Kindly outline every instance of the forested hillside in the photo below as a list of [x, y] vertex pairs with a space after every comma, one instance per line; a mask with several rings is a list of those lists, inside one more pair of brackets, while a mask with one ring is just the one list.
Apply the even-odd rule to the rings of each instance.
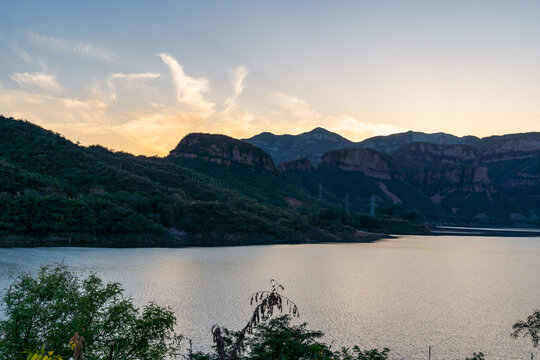
[[366, 240], [364, 231], [386, 233], [427, 233], [426, 224], [517, 226], [537, 226], [540, 210], [540, 139], [537, 133], [479, 139], [474, 145], [460, 144], [447, 145], [417, 142], [408, 143], [390, 155], [361, 147], [326, 152], [317, 166], [304, 159], [276, 165], [269, 153], [248, 143], [222, 135], [196, 133], [185, 136], [167, 157], [146, 157], [111, 151], [101, 146], [82, 146], [29, 122], [0, 116], [0, 236], [4, 243], [67, 241], [124, 245], [207, 245]]
[[[184, 162], [171, 157], [165, 158], [135, 156], [121, 152], [114, 152], [100, 146], [84, 147], [28, 122], [0, 116], [0, 234], [14, 243], [30, 238], [40, 241], [50, 238], [80, 242], [114, 244], [158, 244], [197, 245], [352, 240], [356, 228], [360, 227], [360, 217], [343, 217], [339, 202], [321, 201], [288, 181], [282, 173], [269, 170], [260, 171], [252, 166], [237, 163], [227, 166], [186, 158]], [[384, 230], [386, 222], [362, 217], [371, 230]], [[300, 208], [290, 205], [288, 200], [293, 198], [302, 203]]]

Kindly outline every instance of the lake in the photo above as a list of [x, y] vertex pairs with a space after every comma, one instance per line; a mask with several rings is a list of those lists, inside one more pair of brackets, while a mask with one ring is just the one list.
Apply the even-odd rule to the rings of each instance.
[[[525, 318], [540, 306], [540, 237], [403, 236], [371, 243], [319, 244], [167, 249], [159, 248], [114, 249], [96, 248], [0, 248], [0, 289], [4, 290], [10, 284], [10, 276], [22, 273], [34, 273], [41, 265], [63, 262], [82, 276], [94, 272], [106, 280], [122, 283], [127, 293], [140, 305], [152, 300], [172, 307], [178, 318], [178, 331], [193, 339], [194, 349], [207, 349], [211, 344], [210, 328], [216, 323], [234, 329], [242, 328], [250, 314], [249, 297], [255, 291], [269, 288], [269, 280], [274, 278], [285, 286], [284, 294], [294, 300], [300, 309], [300, 320], [308, 322], [311, 328], [325, 331], [327, 341], [335, 341], [334, 346], [358, 344], [361, 348], [390, 347], [392, 359], [427, 359], [428, 346], [432, 346], [432, 359], [459, 359], [482, 350], [488, 359], [529, 359], [533, 349], [529, 339], [514, 339], [510, 337], [513, 322]], [[535, 351], [535, 358], [540, 358], [540, 351]]]

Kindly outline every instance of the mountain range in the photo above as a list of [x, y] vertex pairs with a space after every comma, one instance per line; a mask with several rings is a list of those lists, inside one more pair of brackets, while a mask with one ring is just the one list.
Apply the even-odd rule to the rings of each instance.
[[483, 138], [411, 132], [371, 138], [357, 144], [321, 128], [297, 136], [262, 133], [244, 141], [217, 134], [194, 133], [186, 135], [167, 157], [147, 157], [112, 151], [101, 146], [81, 146], [29, 122], [0, 116], [0, 239], [4, 242], [41, 244], [54, 239], [103, 244], [136, 244], [213, 245], [262, 243], [363, 240], [361, 230], [389, 233], [425, 233], [430, 225], [538, 226], [540, 210], [540, 133], [525, 133]]
[[386, 199], [421, 212], [426, 216], [427, 206], [420, 207], [421, 197], [429, 198], [443, 213], [431, 212], [431, 218], [442, 216], [443, 222], [454, 222], [464, 224], [475, 224], [488, 223], [494, 225], [511, 224], [537, 224], [540, 204], [540, 133], [536, 132], [485, 137], [481, 138], [470, 136], [460, 137], [444, 133], [429, 134], [411, 131], [385, 136], [378, 136], [356, 143], [322, 128], [317, 128], [309, 132], [297, 135], [277, 135], [263, 133], [245, 140], [264, 149], [278, 162], [282, 159], [289, 159], [277, 168], [289, 171], [301, 165], [305, 169], [315, 166], [319, 172], [328, 167], [336, 167], [345, 172], [360, 172], [373, 180], [378, 178], [381, 182], [397, 182], [413, 186], [422, 195], [408, 201], [403, 200], [411, 191], [388, 191], [390, 185], [381, 186]]
[[415, 142], [422, 142], [443, 145], [455, 145], [459, 144], [470, 145], [476, 145], [483, 140], [474, 136], [466, 136], [460, 137], [450, 134], [440, 132], [431, 134], [420, 132], [411, 131], [384, 136], [377, 136], [358, 142], [351, 141], [336, 133], [331, 132], [323, 128], [318, 127], [310, 131], [296, 135], [276, 135], [268, 132], [264, 132], [243, 140], [261, 148], [268, 152], [276, 163], [286, 162], [304, 158], [309, 159], [312, 164], [316, 165], [321, 161], [322, 157], [326, 152], [334, 150], [352, 148], [367, 148], [390, 154], [396, 152], [401, 146]]

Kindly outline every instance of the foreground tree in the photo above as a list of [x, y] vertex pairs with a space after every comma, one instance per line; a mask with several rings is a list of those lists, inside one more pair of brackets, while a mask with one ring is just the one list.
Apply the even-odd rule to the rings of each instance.
[[280, 294], [280, 290], [284, 290], [284, 286], [271, 279], [271, 291], [260, 291], [253, 294], [250, 301], [252, 305], [256, 304], [253, 314], [243, 329], [234, 334], [234, 341], [228, 336], [231, 334], [227, 328], [223, 328], [217, 325], [212, 328], [213, 339], [218, 356], [218, 360], [233, 360], [238, 359], [240, 354], [245, 351], [245, 341], [247, 335], [252, 334], [254, 327], [273, 316], [275, 310], [279, 310], [281, 314], [285, 310], [293, 316], [299, 316], [298, 308], [294, 302], [286, 297]]
[[352, 351], [348, 348], [343, 348], [339, 353], [335, 353], [335, 359], [338, 360], [387, 360], [389, 355], [390, 349], [386, 348], [382, 350], [375, 349], [367, 350], [361, 350], [358, 346], [354, 346]]
[[[295, 325], [291, 323], [292, 319], [291, 315], [284, 315], [261, 322], [255, 326], [252, 332], [246, 336], [243, 349], [239, 353], [236, 359], [247, 360], [388, 360], [390, 349], [385, 348], [381, 350], [376, 349], [362, 350], [356, 345], [352, 349], [346, 348], [334, 352], [329, 345], [321, 341], [324, 334], [322, 332], [309, 330], [306, 323]], [[239, 338], [240, 332], [226, 333], [223, 337], [225, 351], [227, 355]], [[190, 360], [220, 360], [219, 353], [216, 347], [216, 353], [204, 353], [200, 352], [184, 357]]]
[[468, 357], [464, 360], [484, 360], [485, 358], [483, 353], [481, 352], [477, 353], [473, 353], [473, 355], [472, 357]]
[[246, 343], [249, 353], [249, 360], [288, 359], [309, 360], [328, 359], [332, 359], [334, 355], [329, 346], [319, 340], [324, 336], [321, 331], [311, 331], [307, 329], [307, 324], [295, 325], [290, 325], [291, 317], [287, 315], [272, 319], [258, 326]]
[[512, 335], [515, 339], [521, 335], [525, 337], [530, 337], [534, 348], [538, 347], [540, 340], [540, 310], [536, 310], [534, 313], [527, 317], [526, 321], [517, 321], [513, 326], [514, 333], [513, 331]]
[[95, 359], [108, 359], [113, 353], [115, 359], [137, 360], [160, 359], [178, 355], [181, 336], [174, 332], [176, 320], [172, 310], [150, 302], [140, 310], [134, 306], [132, 299], [126, 298], [120, 285], [116, 283], [105, 284], [94, 274], [80, 280], [63, 265], [59, 265], [52, 267], [43, 267], [36, 276], [19, 276], [2, 297], [4, 318], [0, 323], [0, 359], [26, 359], [25, 350], [41, 348], [45, 344], [47, 349], [66, 359], [73, 355], [73, 351], [68, 345], [68, 340], [78, 332], [86, 339], [85, 357]]
[[[196, 360], [343, 360], [388, 360], [389, 349], [385, 348], [381, 351], [376, 349], [362, 350], [356, 345], [352, 350], [344, 348], [339, 351], [332, 351], [331, 347], [320, 340], [325, 335], [321, 332], [309, 330], [306, 323], [295, 325], [291, 324], [292, 319], [299, 316], [299, 310], [294, 302], [280, 293], [285, 288], [274, 280], [271, 280], [271, 290], [255, 292], [251, 297], [251, 304], [255, 306], [252, 316], [242, 330], [235, 332], [230, 331], [217, 325], [212, 328], [215, 352], [213, 354], [199, 352], [184, 358]], [[279, 313], [277, 317], [272, 316]]]

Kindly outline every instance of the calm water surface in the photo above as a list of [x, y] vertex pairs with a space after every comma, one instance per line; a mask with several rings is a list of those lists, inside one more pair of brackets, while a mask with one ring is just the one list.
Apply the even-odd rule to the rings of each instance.
[[[433, 346], [432, 359], [458, 359], [482, 350], [488, 359], [529, 359], [533, 349], [528, 340], [515, 340], [510, 337], [512, 324], [540, 307], [540, 238], [442, 237], [407, 236], [370, 244], [283, 245], [218, 248], [150, 249], [55, 248], [26, 248], [0, 249], [0, 291], [10, 284], [10, 276], [22, 273], [34, 273], [40, 265], [64, 261], [71, 269], [82, 275], [94, 272], [108, 281], [121, 282], [130, 296], [140, 305], [152, 300], [172, 306], [178, 318], [178, 331], [193, 338], [195, 349], [207, 349], [211, 344], [210, 327], [216, 323], [235, 329], [242, 327], [250, 314], [249, 297], [255, 290], [269, 288], [269, 279], [274, 278], [286, 286], [285, 295], [296, 301], [301, 313], [301, 320], [308, 322], [312, 328], [324, 330], [328, 341], [335, 340], [335, 346], [358, 344], [364, 348], [388, 346], [392, 349], [392, 358], [426, 359], [428, 346]], [[535, 358], [540, 358], [540, 351], [535, 351]]]

